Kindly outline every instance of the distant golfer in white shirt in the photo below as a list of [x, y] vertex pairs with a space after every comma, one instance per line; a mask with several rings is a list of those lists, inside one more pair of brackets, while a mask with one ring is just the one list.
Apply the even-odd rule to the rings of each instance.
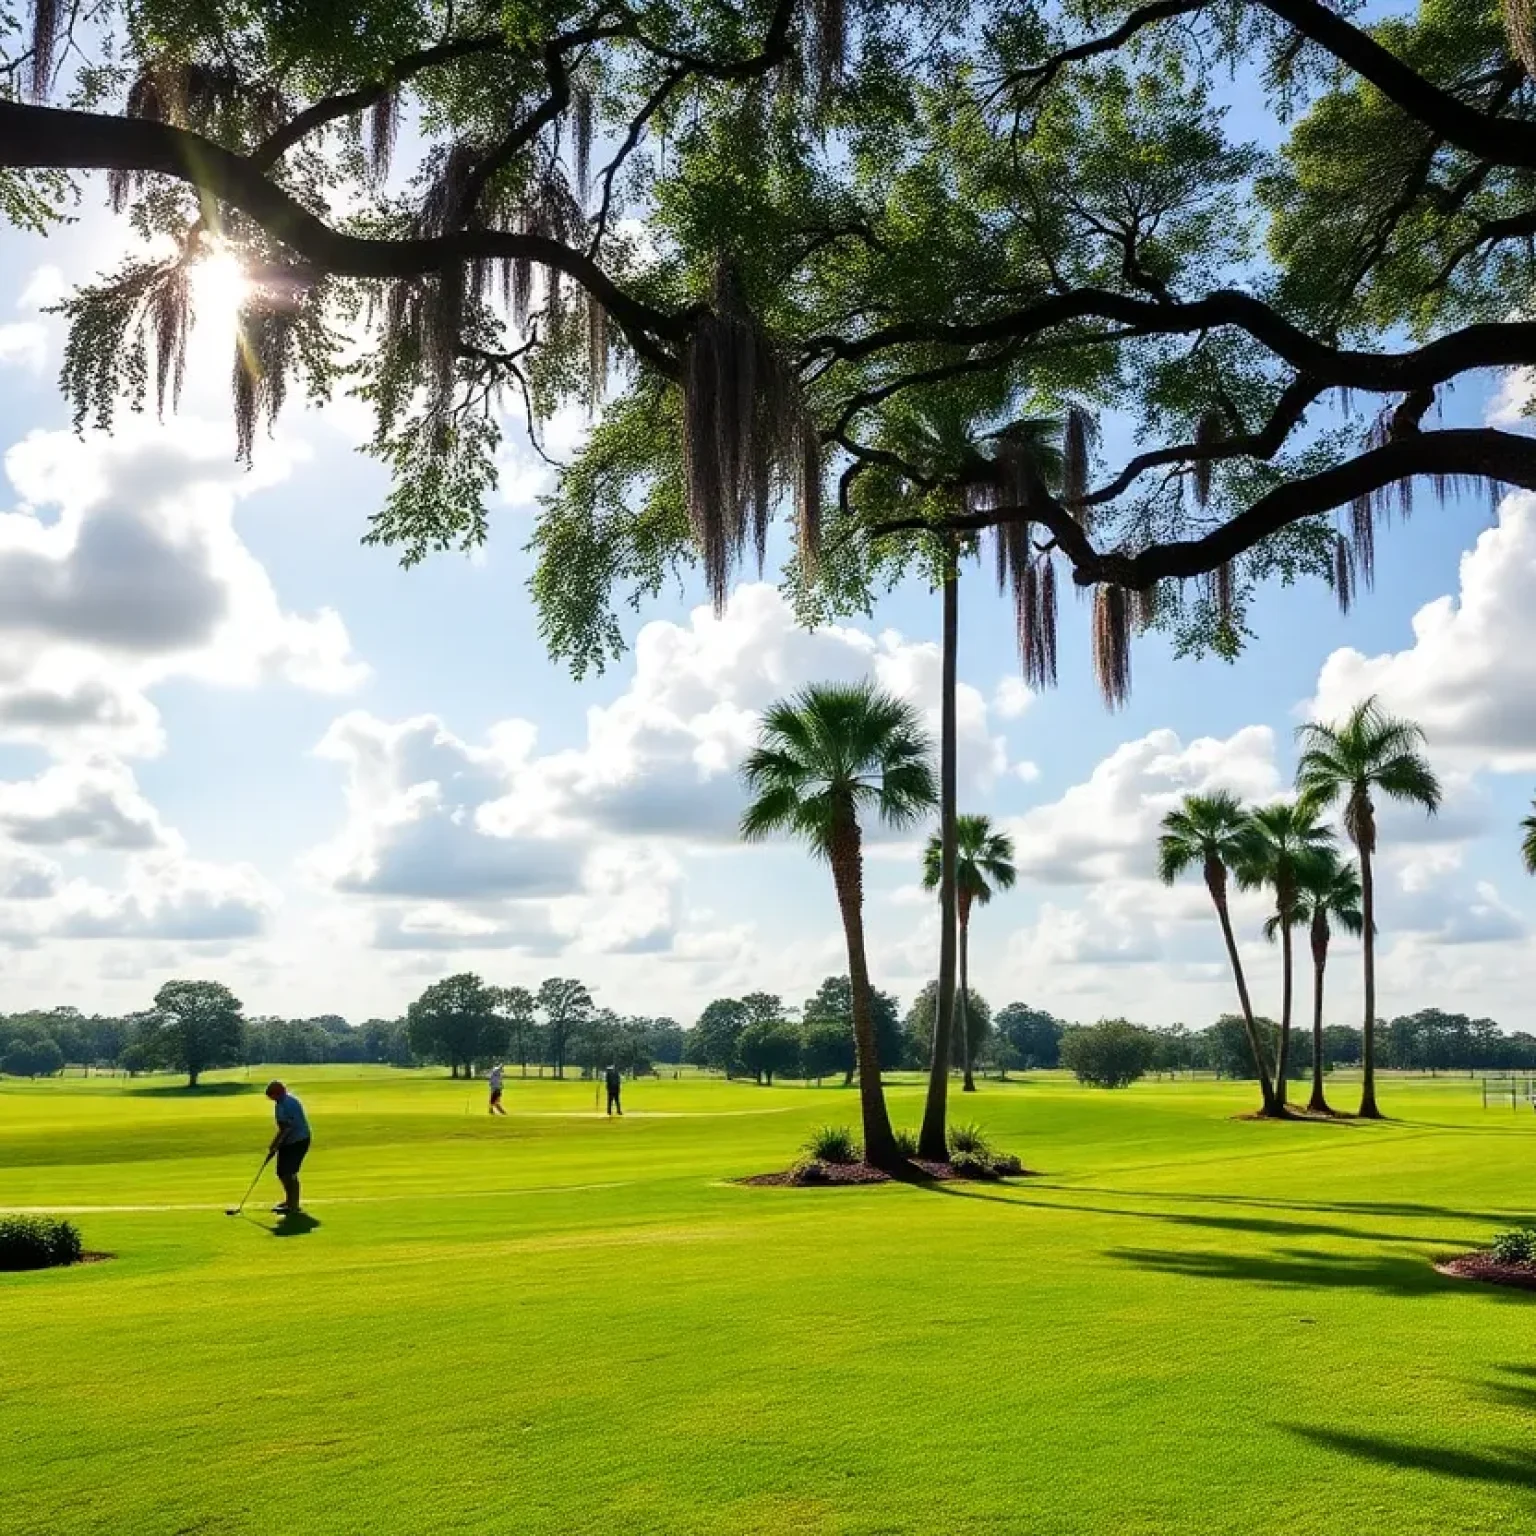
[[488, 1076], [489, 1090], [489, 1113], [493, 1115], [505, 1115], [506, 1112], [502, 1106], [504, 1068], [499, 1064], [492, 1068]]

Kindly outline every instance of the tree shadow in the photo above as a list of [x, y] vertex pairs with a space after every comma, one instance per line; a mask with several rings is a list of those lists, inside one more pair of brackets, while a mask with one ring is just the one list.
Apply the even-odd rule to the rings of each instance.
[[1398, 1469], [1536, 1492], [1536, 1451], [1527, 1448], [1511, 1447], [1484, 1453], [1456, 1450], [1388, 1438], [1315, 1428], [1311, 1426], [1285, 1425], [1289, 1432], [1320, 1447], [1359, 1459]]
[[[1021, 1191], [1015, 1196], [930, 1180], [914, 1180], [915, 1186], [950, 1196], [989, 1201], [1017, 1207], [1119, 1217], [1225, 1232], [1239, 1232], [1284, 1238], [1333, 1237], [1363, 1241], [1441, 1245], [1459, 1249], [1465, 1246], [1463, 1239], [1372, 1230], [1315, 1221], [1289, 1221], [1257, 1216], [1232, 1216], [1129, 1209], [1061, 1201], [1028, 1198]], [[1187, 1197], [1147, 1195], [1149, 1199], [1182, 1199]]]
[[1518, 1223], [1526, 1218], [1519, 1212], [1470, 1211], [1425, 1203], [1382, 1201], [1305, 1201], [1274, 1197], [1203, 1194], [1166, 1191], [1116, 1189], [1084, 1185], [1080, 1186], [1036, 1186], [1043, 1188], [1061, 1188], [1077, 1194], [1102, 1193], [1113, 1196], [1196, 1204], [1210, 1204], [1327, 1214], [1456, 1220], [1480, 1224]]
[[321, 1223], [318, 1219], [304, 1212], [282, 1215], [276, 1225], [268, 1229], [273, 1237], [283, 1238], [307, 1235], [320, 1227]]
[[1439, 1273], [1425, 1258], [1403, 1255], [1346, 1255], [1307, 1249], [1295, 1249], [1267, 1255], [1191, 1252], [1125, 1248], [1107, 1250], [1105, 1256], [1149, 1271], [1192, 1278], [1255, 1284], [1272, 1288], [1370, 1290], [1384, 1296], [1413, 1297], [1453, 1293], [1503, 1303], [1527, 1301], [1528, 1294], [1497, 1286], [1473, 1286]]
[[250, 1094], [264, 1091], [265, 1085], [250, 1081], [237, 1081], [201, 1084], [194, 1088], [183, 1083], [171, 1086], [128, 1087], [124, 1092], [130, 1096], [187, 1099], [218, 1098]]

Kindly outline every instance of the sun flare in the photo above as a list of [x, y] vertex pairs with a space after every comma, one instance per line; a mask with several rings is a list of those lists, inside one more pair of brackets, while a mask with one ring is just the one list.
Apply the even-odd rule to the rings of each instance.
[[191, 267], [191, 280], [194, 306], [200, 318], [212, 320], [231, 319], [239, 312], [249, 291], [250, 283], [239, 259], [229, 250], [217, 249], [198, 259]]

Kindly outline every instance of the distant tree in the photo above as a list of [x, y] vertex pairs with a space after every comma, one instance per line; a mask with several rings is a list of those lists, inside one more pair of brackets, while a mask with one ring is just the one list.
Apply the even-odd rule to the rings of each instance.
[[[971, 1057], [976, 1060], [984, 1053], [986, 1042], [992, 1028], [991, 1009], [985, 998], [972, 988], [962, 998], [957, 990], [955, 1013], [956, 1026], [951, 1044], [951, 1070], [962, 1069], [966, 1045], [962, 1040], [959, 1027], [963, 1019], [968, 1038]], [[938, 1000], [938, 982], [934, 981], [926, 984], [914, 999], [901, 1026], [907, 1061], [923, 1065], [933, 1036], [933, 1022]]]
[[[814, 995], [803, 1004], [801, 1012], [803, 1022], [833, 1023], [844, 1031], [844, 1046], [837, 1056], [835, 1066], [826, 1070], [843, 1070], [846, 1086], [851, 1085], [856, 1067], [856, 1052], [853, 1032], [852, 991], [850, 979], [845, 975], [825, 978]], [[893, 1068], [908, 1064], [898, 1001], [894, 996], [877, 988], [871, 988], [871, 1010], [880, 1060]], [[922, 1060], [909, 1064], [921, 1066]]]
[[[1235, 1080], [1255, 1080], [1255, 1069], [1248, 1021], [1235, 1014], [1224, 1014], [1198, 1036], [1207, 1066], [1219, 1076]], [[1252, 1027], [1260, 1042], [1261, 1048], [1271, 1060], [1278, 1045], [1278, 1024], [1261, 1016], [1253, 1021]]]
[[778, 1018], [765, 1017], [754, 1020], [745, 1027], [737, 1041], [738, 1060], [759, 1084], [771, 1086], [775, 1074], [791, 1074], [798, 1064], [800, 1055], [800, 1035], [796, 1027], [782, 1017]]
[[1249, 861], [1251, 850], [1251, 828], [1239, 798], [1224, 790], [1208, 794], [1186, 796], [1182, 803], [1163, 818], [1158, 846], [1158, 872], [1163, 883], [1171, 885], [1189, 869], [1199, 867], [1216, 912], [1238, 993], [1242, 1019], [1252, 1057], [1253, 1073], [1261, 1087], [1261, 1113], [1268, 1115], [1283, 1113], [1271, 1076], [1270, 1061], [1260, 1037], [1241, 959], [1231, 924], [1228, 893], [1230, 875]]
[[407, 1032], [412, 1050], [423, 1059], [450, 1065], [451, 1077], [472, 1077], [474, 1063], [494, 1053], [497, 1041], [505, 1037], [506, 1022], [497, 1015], [495, 991], [474, 973], [460, 973], [431, 984], [410, 1007], [407, 1014]]
[[366, 1060], [398, 1066], [411, 1066], [414, 1062], [404, 1020], [370, 1019], [361, 1026]]
[[1023, 1057], [1010, 1039], [995, 1035], [989, 1046], [989, 1060], [997, 1068], [1000, 1079], [1007, 1080], [1009, 1070], [1019, 1068], [1022, 1064]]
[[1344, 826], [1358, 853], [1362, 894], [1364, 993], [1361, 1117], [1380, 1118], [1375, 1089], [1374, 1028], [1376, 1019], [1374, 871], [1377, 833], [1373, 794], [1436, 813], [1441, 799], [1441, 784], [1421, 752], [1426, 737], [1418, 724], [1386, 714], [1374, 696], [1360, 703], [1341, 723], [1308, 723], [1298, 731], [1302, 747], [1295, 779], [1302, 798], [1323, 807], [1342, 801]]
[[860, 816], [896, 830], [914, 825], [937, 801], [938, 789], [931, 761], [932, 746], [917, 711], [909, 702], [867, 684], [814, 686], [770, 706], [762, 716], [757, 744], [741, 767], [751, 797], [741, 823], [742, 838], [753, 842], [783, 831], [798, 837], [832, 874], [848, 954], [865, 1160], [875, 1167], [898, 1168], [906, 1162], [897, 1145], [883, 1091], [865, 944], [863, 829]]
[[244, 1046], [243, 1005], [225, 985], [210, 981], [178, 980], [165, 983], [154, 997], [154, 1011], [144, 1017], [138, 1037], [155, 1063], [188, 1073], [188, 1087], [196, 1087], [203, 1072], [241, 1062]]
[[729, 1073], [737, 1061], [736, 1048], [737, 1040], [749, 1021], [748, 1011], [740, 999], [722, 998], [707, 1003], [692, 1029], [688, 1031], [684, 1058], [693, 1065]]
[[1114, 1019], [1068, 1029], [1061, 1040], [1061, 1060], [1081, 1082], [1108, 1089], [1122, 1088], [1138, 1080], [1151, 1068], [1156, 1056], [1157, 1043], [1152, 1031], [1122, 1019]]
[[992, 1021], [993, 1028], [999, 1039], [1006, 1039], [1018, 1056], [1017, 1065], [1022, 1069], [1053, 1069], [1059, 1065], [1060, 1042], [1063, 1025], [1049, 1013], [1021, 1003], [1010, 1003], [996, 1013]]
[[543, 1016], [545, 1036], [555, 1077], [563, 1077], [572, 1033], [587, 1025], [594, 1011], [594, 1004], [588, 988], [576, 979], [550, 978], [540, 984], [536, 998], [537, 1008]]
[[62, 1070], [65, 1060], [63, 1051], [55, 1040], [46, 1035], [29, 1040], [16, 1040], [0, 1058], [0, 1071], [9, 1076], [31, 1078], [56, 1075]]
[[134, 1040], [124, 1046], [119, 1055], [118, 1064], [131, 1078], [152, 1069], [153, 1064], [148, 1051], [141, 1041]]
[[[988, 905], [995, 891], [1011, 889], [1015, 883], [1014, 848], [1011, 837], [994, 829], [990, 818], [980, 813], [955, 817], [956, 844], [955, 859], [956, 918], [959, 946], [959, 972], [956, 996], [956, 1028], [962, 1044], [963, 1091], [975, 1092], [972, 1068], [974, 1053], [972, 1035], [963, 1018], [968, 990], [968, 930], [972, 907]], [[923, 881], [926, 889], [939, 890], [942, 878], [942, 838], [935, 833], [925, 851]], [[939, 1134], [939, 1147], [946, 1145]]]
[[1522, 861], [1527, 872], [1536, 876], [1536, 804], [1533, 804], [1533, 813], [1522, 819], [1521, 826], [1523, 834], [1521, 846]]
[[535, 1047], [538, 1035], [535, 998], [528, 989], [518, 986], [495, 988], [495, 1009], [507, 1026], [510, 1054], [518, 1061], [522, 1077], [526, 1077], [530, 1050]]
[[1173, 1072], [1191, 1069], [1195, 1064], [1197, 1053], [1196, 1042], [1187, 1027], [1181, 1023], [1154, 1032], [1156, 1043], [1156, 1053], [1153, 1064], [1155, 1070]]
[[849, 1024], [843, 1019], [827, 1016], [805, 1018], [800, 1027], [801, 1070], [807, 1079], [815, 1079], [819, 1085], [823, 1077], [840, 1072], [852, 1075], [853, 1042]]
[[668, 1017], [649, 1019], [647, 1035], [649, 1052], [653, 1062], [674, 1066], [683, 1063], [687, 1033], [677, 1021]]

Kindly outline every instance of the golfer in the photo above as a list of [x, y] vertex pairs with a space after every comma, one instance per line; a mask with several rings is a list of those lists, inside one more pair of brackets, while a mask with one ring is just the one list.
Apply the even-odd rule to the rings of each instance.
[[502, 1104], [504, 1068], [499, 1064], [492, 1068], [488, 1076], [489, 1092], [489, 1113], [493, 1115], [506, 1115]]
[[267, 1085], [266, 1095], [275, 1105], [276, 1132], [268, 1152], [276, 1157], [276, 1173], [284, 1192], [284, 1202], [273, 1207], [273, 1212], [282, 1215], [301, 1214], [300, 1169], [310, 1148], [311, 1131], [302, 1103], [279, 1081], [275, 1080]]
[[607, 1097], [607, 1113], [610, 1117], [617, 1113], [621, 1118], [623, 1113], [620, 1102], [622, 1080], [621, 1075], [615, 1065], [610, 1065], [606, 1070], [604, 1075]]

